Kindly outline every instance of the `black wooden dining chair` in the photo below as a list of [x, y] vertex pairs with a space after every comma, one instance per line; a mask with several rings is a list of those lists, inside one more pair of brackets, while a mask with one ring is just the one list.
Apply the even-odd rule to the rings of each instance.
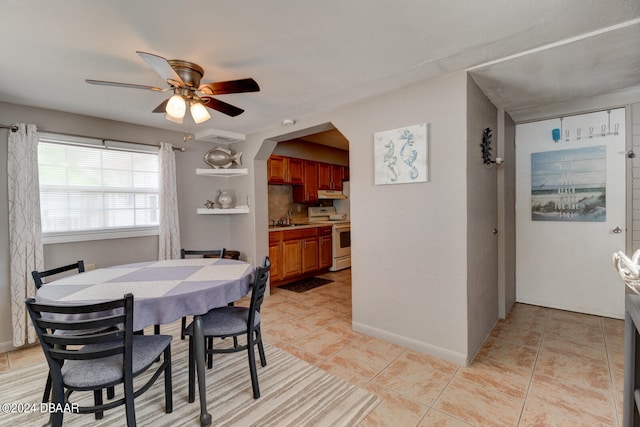
[[85, 271], [84, 260], [79, 260], [75, 263], [63, 266], [40, 272], [36, 271], [32, 271], [32, 276], [35, 283], [36, 289], [38, 289], [44, 284], [43, 279], [47, 277], [55, 275], [68, 271], [75, 270], [77, 269], [79, 274]]
[[[77, 270], [79, 274], [85, 271], [84, 260], [79, 260], [75, 263], [43, 271], [32, 271], [32, 277], [35, 283], [36, 289], [40, 289], [45, 283], [43, 279], [65, 272], [73, 270]], [[43, 394], [42, 403], [45, 403], [49, 401], [52, 383], [51, 376], [49, 375], [46, 382]], [[109, 390], [109, 396], [112, 397], [112, 390]]]
[[[189, 250], [182, 248], [180, 251], [180, 255], [181, 259], [185, 259], [189, 256], [197, 256], [203, 258], [225, 258], [226, 250], [225, 248], [213, 250]], [[185, 338], [185, 331], [186, 327], [187, 317], [183, 317], [181, 324], [181, 339], [184, 340]]]
[[[255, 349], [257, 345], [262, 367], [267, 364], [262, 341], [260, 311], [267, 285], [271, 264], [269, 258], [265, 257], [263, 265], [256, 268], [249, 307], [229, 306], [214, 308], [201, 317], [203, 326], [203, 334], [205, 338], [220, 338], [246, 336], [246, 345], [235, 345], [229, 348], [215, 348], [211, 346], [205, 349], [206, 354], [227, 353], [242, 351], [247, 351], [254, 399], [260, 398], [255, 356]], [[195, 359], [193, 337], [193, 322], [186, 329], [186, 333], [189, 337], [189, 368], [188, 372], [189, 402], [193, 402], [195, 398]]]
[[[53, 381], [53, 404], [57, 407], [66, 407], [74, 404], [68, 400], [73, 391], [93, 391], [95, 406], [77, 406], [77, 413], [94, 413], [101, 419], [103, 411], [125, 404], [127, 425], [136, 426], [134, 399], [150, 388], [164, 371], [165, 393], [165, 412], [172, 413], [171, 346], [172, 337], [168, 335], [133, 335], [133, 295], [127, 294], [122, 299], [87, 305], [67, 305], [61, 306], [37, 303], [32, 297], [25, 301], [46, 358]], [[101, 390], [123, 383], [124, 397], [103, 404]], [[149, 380], [136, 390], [132, 379], [149, 369], [161, 354], [163, 359]], [[51, 414], [50, 425], [57, 427], [62, 425], [63, 411], [56, 411]], [[77, 320], [78, 315], [87, 316], [87, 320]], [[70, 321], [68, 315], [74, 315]]]

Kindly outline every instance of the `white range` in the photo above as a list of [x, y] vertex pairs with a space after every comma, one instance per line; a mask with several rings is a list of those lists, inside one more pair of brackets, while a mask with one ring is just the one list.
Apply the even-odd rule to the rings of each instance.
[[345, 214], [338, 214], [335, 207], [308, 207], [308, 217], [310, 223], [326, 223], [332, 225], [332, 255], [333, 261], [329, 271], [336, 271], [351, 267], [350, 221]]

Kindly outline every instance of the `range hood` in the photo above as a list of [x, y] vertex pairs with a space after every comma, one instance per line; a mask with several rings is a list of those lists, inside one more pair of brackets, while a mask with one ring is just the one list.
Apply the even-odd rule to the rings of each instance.
[[322, 200], [331, 199], [345, 199], [348, 197], [344, 195], [342, 191], [332, 190], [318, 190], [318, 199]]

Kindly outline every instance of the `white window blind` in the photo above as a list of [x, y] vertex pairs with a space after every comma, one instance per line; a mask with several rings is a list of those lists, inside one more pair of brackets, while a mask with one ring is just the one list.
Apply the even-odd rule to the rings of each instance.
[[116, 149], [106, 149], [103, 141], [84, 138], [80, 142], [77, 138], [58, 135], [54, 137], [40, 136], [38, 151], [42, 228], [44, 237], [63, 234], [84, 234], [94, 232], [120, 233], [135, 230], [157, 228], [159, 223], [159, 164], [157, 152], [129, 151], [120, 147]]

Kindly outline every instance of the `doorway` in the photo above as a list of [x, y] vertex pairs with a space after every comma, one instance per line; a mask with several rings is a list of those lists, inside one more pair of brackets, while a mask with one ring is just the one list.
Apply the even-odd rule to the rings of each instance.
[[625, 250], [625, 198], [626, 194], [625, 109], [611, 110], [516, 125], [516, 301], [525, 303], [608, 317], [624, 318], [624, 289], [610, 259], [615, 251]]

